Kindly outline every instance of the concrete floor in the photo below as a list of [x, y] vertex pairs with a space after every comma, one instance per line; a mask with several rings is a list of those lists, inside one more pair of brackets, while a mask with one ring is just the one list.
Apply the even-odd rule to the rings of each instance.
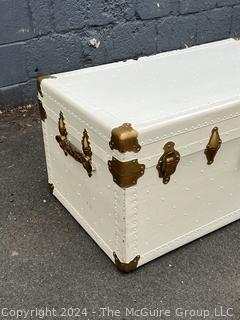
[[[125, 308], [144, 309], [144, 311], [165, 309], [165, 315], [157, 317], [164, 319], [203, 319], [199, 310], [205, 309], [205, 319], [240, 319], [240, 221], [235, 223], [160, 258], [142, 267], [132, 274], [124, 275], [117, 272], [113, 264], [64, 208], [48, 191], [46, 170], [41, 129], [38, 114], [34, 110], [21, 109], [15, 112], [7, 114], [0, 114], [0, 212], [1, 216], [0, 225], [0, 319], [17, 319], [11, 316], [19, 310], [33, 313], [26, 315], [25, 319], [76, 319], [79, 314], [79, 309], [87, 308], [88, 316], [82, 315], [83, 319], [99, 319], [103, 308], [109, 308], [118, 313], [113, 316], [111, 310], [101, 318], [108, 319], [154, 319], [158, 316], [128, 315]], [[230, 317], [217, 317], [215, 310], [219, 313], [222, 305], [224, 313], [229, 308]], [[193, 309], [191, 315], [186, 311], [186, 315], [182, 315], [182, 311]], [[45, 318], [41, 308], [48, 308]], [[72, 317], [70, 307], [76, 308]], [[67, 317], [59, 317], [60, 312]]]

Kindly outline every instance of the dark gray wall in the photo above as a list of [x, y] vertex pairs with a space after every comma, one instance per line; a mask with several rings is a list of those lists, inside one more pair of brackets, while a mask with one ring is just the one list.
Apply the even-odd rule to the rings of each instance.
[[[37, 75], [55, 73], [125, 59], [154, 54], [160, 52], [240, 35], [240, 0], [0, 0], [0, 107], [5, 108], [34, 101], [36, 93], [35, 88], [35, 79]], [[100, 47], [96, 48], [89, 45], [89, 41], [93, 38], [100, 40]]]

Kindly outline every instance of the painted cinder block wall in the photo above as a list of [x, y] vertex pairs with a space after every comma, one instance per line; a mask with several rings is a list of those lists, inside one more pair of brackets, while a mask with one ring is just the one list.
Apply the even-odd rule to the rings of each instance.
[[[34, 102], [36, 95], [36, 75], [55, 73], [142, 56], [222, 39], [232, 36], [240, 36], [240, 0], [0, 0], [0, 108], [10, 108], [15, 106]], [[89, 41], [94, 38], [100, 41], [99, 49], [90, 45]]]

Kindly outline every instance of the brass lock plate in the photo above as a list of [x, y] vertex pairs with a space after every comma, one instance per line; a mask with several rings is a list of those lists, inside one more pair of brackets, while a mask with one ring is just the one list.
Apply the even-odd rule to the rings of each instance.
[[173, 142], [169, 142], [167, 143], [166, 143], [163, 149], [164, 149], [164, 153], [159, 160], [158, 164], [157, 165], [157, 169], [159, 173], [159, 177], [163, 179], [163, 183], [166, 184], [170, 181], [170, 177], [175, 173], [177, 166], [180, 160], [180, 153], [174, 149], [175, 143]]

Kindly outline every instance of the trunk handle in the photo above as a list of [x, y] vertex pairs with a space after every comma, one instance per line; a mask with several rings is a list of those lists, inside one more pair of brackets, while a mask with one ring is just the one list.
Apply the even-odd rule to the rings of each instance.
[[60, 135], [56, 135], [56, 139], [60, 146], [66, 156], [69, 155], [75, 159], [77, 161], [82, 164], [84, 168], [87, 172], [89, 177], [92, 177], [92, 172], [96, 170], [95, 169], [92, 164], [92, 154], [88, 133], [86, 129], [85, 128], [83, 132], [82, 143], [82, 152], [77, 149], [67, 138], [68, 134], [65, 123], [64, 118], [62, 111], [60, 111], [58, 123], [58, 127]]

